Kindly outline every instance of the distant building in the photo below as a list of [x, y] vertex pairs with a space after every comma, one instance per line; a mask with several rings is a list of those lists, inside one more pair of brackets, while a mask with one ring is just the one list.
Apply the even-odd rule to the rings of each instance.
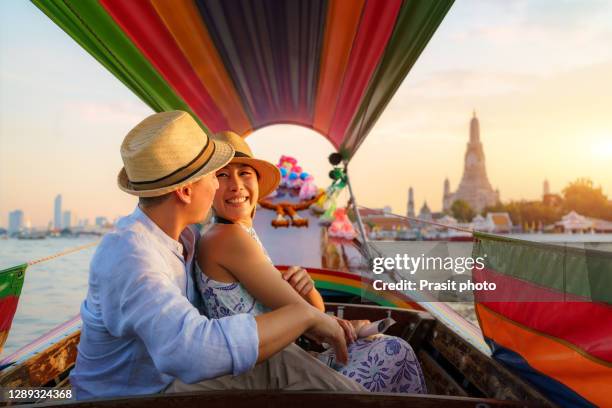
[[543, 184], [542, 199], [543, 204], [550, 206], [561, 206], [563, 199], [559, 194], [551, 193], [550, 190], [550, 185], [548, 180], [544, 180]]
[[72, 215], [71, 211], [64, 211], [63, 213], [62, 224], [62, 228], [70, 228], [72, 225]]
[[107, 225], [108, 224], [108, 220], [107, 218], [102, 216], [99, 216], [95, 218], [95, 225], [99, 227], [103, 227]]
[[58, 229], [56, 230], [62, 229], [62, 198], [61, 194], [58, 194], [55, 199], [54, 202], [54, 229]]
[[453, 203], [452, 200], [453, 200], [453, 196], [450, 190], [450, 182], [448, 178], [449, 177], [446, 177], [444, 182], [443, 193], [443, 201], [442, 205], [443, 211], [450, 211], [450, 209]]
[[581, 233], [585, 232], [606, 233], [612, 233], [612, 222], [605, 220], [584, 216], [574, 211], [571, 211], [563, 216], [561, 220], [555, 223], [555, 230], [567, 233]]
[[415, 218], [414, 201], [414, 192], [412, 187], [410, 187], [408, 193], [407, 215], [407, 217], [411, 218]]
[[508, 233], [512, 232], [513, 224], [509, 215], [507, 212], [491, 212], [487, 214], [486, 221], [492, 226], [491, 232], [502, 233]]
[[449, 226], [457, 226], [458, 223], [456, 219], [453, 217], [449, 215], [445, 214], [445, 215], [438, 219], [436, 221], [441, 224]]
[[14, 233], [20, 232], [24, 227], [24, 214], [22, 210], [16, 210], [9, 213], [8, 232], [9, 234]]
[[449, 211], [454, 201], [462, 200], [468, 203], [476, 212], [480, 212], [487, 206], [495, 205], [499, 200], [499, 191], [494, 191], [489, 181], [486, 173], [485, 158], [483, 146], [480, 140], [479, 123], [475, 111], [470, 123], [470, 137], [465, 154], [463, 175], [458, 188], [455, 193], [450, 192], [450, 183], [447, 178], [444, 183], [443, 210]]
[[549, 182], [546, 178], [543, 183], [543, 197], [544, 197], [550, 194], [550, 189]]
[[509, 215], [507, 212], [491, 212], [487, 214], [486, 218], [479, 215], [475, 216], [471, 223], [472, 229], [477, 231], [501, 233], [508, 233], [512, 232], [513, 224]]
[[359, 213], [362, 218], [364, 218], [372, 216], [393, 216], [391, 213], [391, 208], [388, 206], [386, 206], [382, 208], [361, 208], [359, 209]]
[[375, 240], [390, 240], [406, 238], [411, 228], [410, 222], [406, 219], [395, 217], [375, 215], [371, 215], [364, 220], [369, 238]]
[[587, 217], [581, 215], [574, 211], [570, 211], [569, 213], [562, 217], [563, 218], [554, 225], [561, 228], [563, 232], [586, 232], [590, 231], [594, 229], [594, 224], [593, 220]]
[[478, 214], [472, 219], [471, 223], [473, 230], [484, 231], [488, 228], [486, 220], [482, 215]]
[[610, 221], [598, 219], [590, 218], [593, 222], [593, 229], [595, 232], [602, 233], [612, 233], [612, 222]]
[[428, 206], [426, 201], [425, 201], [419, 213], [418, 218], [425, 221], [432, 221], [432, 213]]

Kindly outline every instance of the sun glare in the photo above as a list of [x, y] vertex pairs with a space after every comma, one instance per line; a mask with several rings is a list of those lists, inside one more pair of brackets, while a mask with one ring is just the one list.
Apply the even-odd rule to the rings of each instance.
[[608, 135], [610, 136], [601, 137], [596, 140], [593, 145], [593, 152], [594, 156], [605, 158], [612, 159], [612, 135]]

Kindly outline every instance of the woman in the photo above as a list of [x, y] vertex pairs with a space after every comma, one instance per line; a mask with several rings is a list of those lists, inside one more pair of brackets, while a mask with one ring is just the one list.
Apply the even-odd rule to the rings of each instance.
[[[275, 268], [253, 229], [252, 224], [258, 199], [266, 196], [275, 190], [280, 180], [279, 170], [271, 163], [253, 158], [249, 147], [242, 138], [231, 132], [224, 132], [217, 137], [231, 144], [236, 149], [236, 155], [230, 164], [215, 173], [220, 184], [213, 202], [215, 222], [200, 240], [198, 255], [198, 286], [203, 298], [207, 314], [211, 318], [220, 318], [238, 313], [250, 313], [255, 315], [293, 303], [306, 302], [324, 311], [323, 301], [307, 272], [303, 268], [294, 267], [282, 273]], [[318, 356], [321, 361], [373, 392], [399, 392], [422, 393], [427, 392], [420, 367], [411, 347], [402, 339], [381, 335], [357, 340], [356, 332], [368, 321], [349, 321], [337, 319], [345, 332], [349, 349], [349, 363], [343, 366], [336, 364], [330, 350]]]

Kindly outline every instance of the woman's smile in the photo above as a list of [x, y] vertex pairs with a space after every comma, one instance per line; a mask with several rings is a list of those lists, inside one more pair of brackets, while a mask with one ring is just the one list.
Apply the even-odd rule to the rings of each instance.
[[249, 197], [248, 195], [242, 195], [244, 196], [239, 196], [230, 198], [225, 200], [225, 202], [231, 205], [236, 206], [240, 206], [248, 201]]
[[258, 176], [256, 171], [250, 166], [243, 164], [231, 163], [217, 171], [216, 175], [219, 182], [219, 188], [215, 197], [213, 204], [214, 209], [218, 216], [234, 222], [240, 222], [248, 226], [252, 225], [252, 215], [256, 206], [258, 197]]

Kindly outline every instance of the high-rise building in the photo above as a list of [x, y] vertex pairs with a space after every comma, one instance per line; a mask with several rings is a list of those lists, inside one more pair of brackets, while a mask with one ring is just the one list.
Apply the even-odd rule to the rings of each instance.
[[[495, 205], [499, 200], [499, 191], [494, 191], [489, 181], [486, 173], [485, 158], [483, 146], [480, 140], [480, 133], [479, 122], [474, 111], [470, 124], [470, 135], [464, 159], [464, 169], [462, 178], [457, 191], [453, 193], [445, 194], [444, 206], [444, 210], [449, 210], [453, 202], [458, 200], [462, 200], [468, 203], [475, 211], [480, 212], [487, 206]], [[445, 182], [445, 193], [450, 189], [450, 185]]]
[[549, 182], [546, 178], [543, 183], [543, 195], [544, 197], [550, 194], [550, 189]]
[[54, 229], [62, 229], [62, 198], [61, 194], [58, 194], [55, 199], [54, 202]]
[[67, 211], [69, 210], [63, 212], [62, 224], [62, 228], [70, 228], [72, 225], [72, 215], [71, 211]]
[[443, 206], [442, 204], [443, 211], [445, 211], [449, 210], [452, 205], [452, 194], [450, 190], [450, 182], [448, 178], [449, 177], [446, 177], [444, 182], [443, 193]]
[[24, 225], [24, 214], [22, 210], [16, 210], [9, 213], [8, 232], [11, 233], [15, 233], [19, 232], [23, 229]]
[[413, 218], [415, 217], [414, 202], [414, 195], [413, 188], [409, 186], [408, 196], [407, 213], [407, 217]]
[[106, 217], [102, 216], [99, 216], [95, 218], [95, 225], [99, 227], [103, 227], [107, 225], [108, 224], [108, 220]]

